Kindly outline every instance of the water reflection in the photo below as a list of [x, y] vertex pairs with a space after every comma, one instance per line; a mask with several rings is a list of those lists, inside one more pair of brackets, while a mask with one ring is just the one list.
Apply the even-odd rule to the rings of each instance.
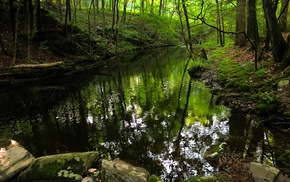
[[[167, 181], [180, 181], [190, 176], [211, 174], [216, 168], [203, 159], [202, 154], [210, 146], [222, 141], [227, 141], [232, 150], [244, 155], [256, 155], [256, 151], [263, 150], [258, 147], [261, 142], [265, 141], [264, 137], [269, 135], [265, 132], [254, 126], [254, 118], [250, 118], [245, 114], [233, 113], [230, 117], [230, 112], [226, 107], [213, 105], [211, 101], [212, 96], [209, 89], [202, 83], [191, 79], [185, 71], [190, 66], [191, 62], [187, 62], [187, 55], [184, 49], [167, 49], [152, 52], [139, 57], [137, 61], [129, 62], [123, 61], [121, 65], [116, 61], [111, 61], [108, 71], [114, 68], [107, 76], [91, 75], [79, 75], [75, 77], [38, 83], [35, 85], [9, 91], [15, 96], [9, 99], [1, 99], [2, 115], [1, 138], [14, 138], [36, 156], [75, 151], [97, 150], [112, 157], [118, 157], [144, 167], [152, 173], [160, 176]], [[1, 95], [6, 98], [8, 93]], [[8, 107], [3, 106], [8, 103]]]

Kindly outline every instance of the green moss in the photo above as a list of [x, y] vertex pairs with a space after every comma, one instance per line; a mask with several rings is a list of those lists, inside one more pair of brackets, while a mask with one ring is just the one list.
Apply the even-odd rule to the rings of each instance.
[[284, 112], [283, 115], [284, 116], [290, 117], [290, 112]]
[[148, 178], [148, 182], [163, 182], [161, 179], [154, 175], [151, 175], [149, 179]]
[[259, 111], [263, 113], [275, 111], [275, 110], [279, 105], [280, 104], [278, 96], [273, 92], [259, 92], [259, 93], [252, 96], [250, 97], [253, 99], [257, 100], [257, 109], [259, 109]]
[[38, 176], [48, 177], [57, 175], [57, 174], [62, 168], [62, 164], [63, 166], [62, 162], [56, 161], [52, 161], [54, 162], [48, 162], [50, 163], [43, 164], [42, 169], [40, 170], [37, 169], [38, 166], [35, 166], [37, 171], [38, 171]]

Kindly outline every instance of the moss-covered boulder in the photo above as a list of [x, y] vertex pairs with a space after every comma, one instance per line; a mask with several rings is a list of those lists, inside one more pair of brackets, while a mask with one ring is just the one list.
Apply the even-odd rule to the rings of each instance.
[[19, 180], [22, 181], [47, 181], [45, 180], [52, 181], [80, 181], [83, 175], [92, 165], [94, 161], [96, 161], [98, 154], [97, 152], [85, 152], [81, 153], [71, 153], [52, 155], [41, 157], [34, 160], [27, 170], [26, 170], [19, 175]]
[[102, 182], [147, 182], [147, 181], [149, 177], [149, 172], [145, 169], [140, 167], [136, 167], [130, 164], [118, 159], [116, 159], [111, 161], [109, 160], [102, 160], [102, 172], [101, 174], [102, 178]]

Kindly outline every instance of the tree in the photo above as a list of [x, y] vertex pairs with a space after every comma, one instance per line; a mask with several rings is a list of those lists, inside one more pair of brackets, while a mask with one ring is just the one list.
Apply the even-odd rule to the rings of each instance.
[[247, 34], [250, 39], [254, 41], [255, 46], [257, 46], [257, 45], [260, 40], [258, 29], [257, 19], [256, 10], [256, 0], [248, 0], [248, 8], [247, 25]]
[[[216, 14], [217, 18], [216, 16], [217, 22], [216, 20], [217, 26], [217, 28], [221, 30], [222, 30], [221, 20], [221, 16], [220, 5], [219, 0], [216, 0], [216, 5], [217, 11], [216, 9], [217, 14], [216, 12], [217, 16]], [[217, 30], [217, 43], [221, 43], [220, 44], [222, 47], [224, 43], [223, 36], [222, 32]]]
[[65, 36], [69, 35], [68, 34], [68, 23], [71, 23], [71, 4], [70, 6], [71, 2], [70, 0], [66, 0], [66, 7], [65, 22]]
[[287, 20], [288, 10], [289, 0], [282, 0], [282, 2], [280, 14], [281, 16], [279, 18], [279, 23], [281, 30], [281, 31], [286, 32], [287, 30]]
[[285, 40], [283, 39], [280, 27], [278, 24], [278, 22], [276, 16], [276, 8], [277, 6], [273, 1], [269, 0], [263, 0], [263, 6], [265, 18], [266, 20], [268, 33], [270, 37], [270, 41], [271, 41], [274, 60], [278, 62], [282, 61], [284, 55], [286, 50], [287, 45]]
[[[245, 18], [245, 14], [246, 0], [237, 0], [237, 6], [236, 23], [236, 32], [244, 32], [245, 30], [245, 24], [246, 26]], [[235, 34], [235, 45], [240, 46], [240, 47], [245, 46], [246, 42], [246, 36], [245, 38], [244, 34]]]

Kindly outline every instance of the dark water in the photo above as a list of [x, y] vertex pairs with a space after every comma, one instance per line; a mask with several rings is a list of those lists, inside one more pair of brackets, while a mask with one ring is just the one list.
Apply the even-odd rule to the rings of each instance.
[[[209, 175], [216, 169], [202, 157], [204, 152], [213, 145], [219, 142], [227, 142], [231, 150], [244, 156], [251, 156], [258, 160], [276, 164], [279, 158], [289, 148], [289, 131], [282, 135], [263, 128], [257, 127], [256, 117], [228, 109], [221, 105], [214, 105], [210, 91], [202, 82], [191, 80], [186, 71], [187, 53], [182, 49], [165, 49], [152, 51], [140, 56], [132, 61], [124, 60], [119, 64], [113, 60], [109, 61], [111, 66], [103, 70], [104, 75], [94, 75], [94, 71], [90, 70], [76, 76], [42, 81], [8, 89], [2, 89], [0, 93], [0, 144], [4, 146], [4, 139], [14, 138], [36, 157], [45, 155], [68, 152], [96, 150], [107, 156], [120, 158], [146, 168], [153, 174], [159, 175], [166, 181], [180, 181], [194, 175]], [[193, 62], [189, 62], [189, 67]]]

